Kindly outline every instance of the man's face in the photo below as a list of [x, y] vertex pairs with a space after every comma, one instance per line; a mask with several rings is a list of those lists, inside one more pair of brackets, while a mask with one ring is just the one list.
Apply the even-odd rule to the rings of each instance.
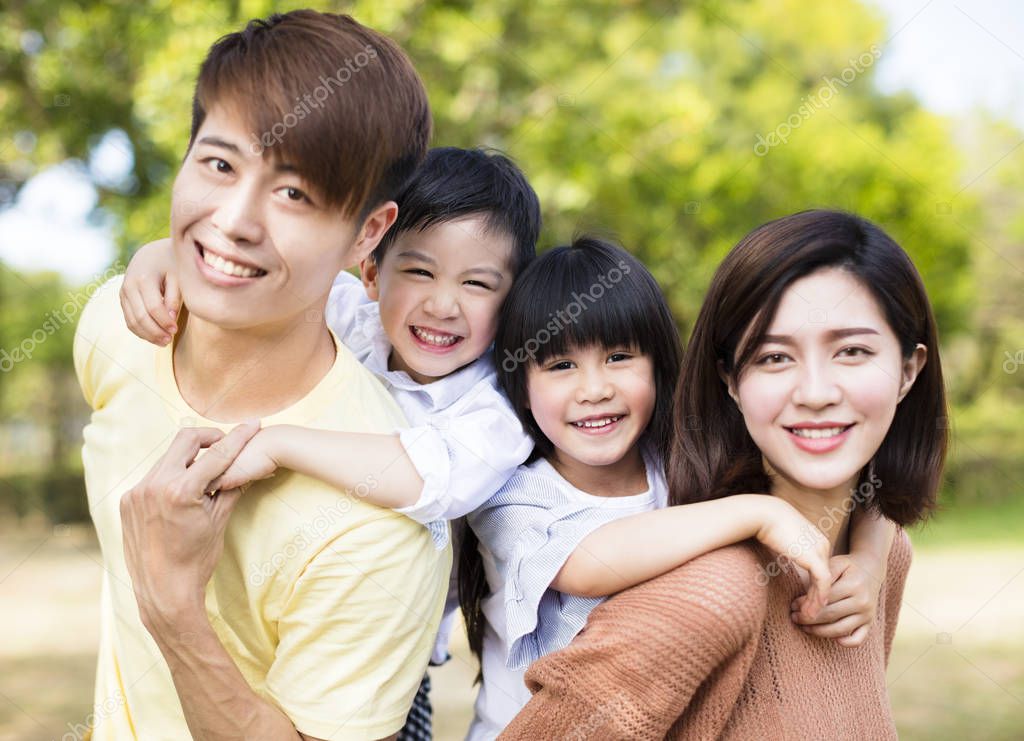
[[191, 314], [225, 329], [281, 328], [310, 317], [309, 311], [322, 309], [333, 279], [339, 271], [355, 265], [376, 243], [377, 239], [364, 239], [366, 229], [335, 207], [328, 206], [292, 167], [272, 156], [264, 157], [250, 149], [251, 136], [243, 118], [227, 107], [218, 106], [209, 111], [175, 180], [172, 201], [171, 233], [184, 302]]

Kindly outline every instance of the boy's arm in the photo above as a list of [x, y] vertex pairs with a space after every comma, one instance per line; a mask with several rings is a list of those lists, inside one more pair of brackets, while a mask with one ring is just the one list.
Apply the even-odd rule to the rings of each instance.
[[268, 478], [280, 466], [322, 481], [336, 488], [351, 491], [357, 496], [379, 506], [396, 509], [413, 504], [423, 487], [423, 482], [402, 445], [398, 435], [344, 432], [307, 428], [290, 425], [275, 425], [260, 430], [224, 474], [211, 484], [212, 489], [232, 489], [257, 479]]
[[776, 552], [783, 553], [810, 572], [812, 579], [805, 610], [812, 615], [825, 604], [832, 579], [828, 564], [829, 544], [825, 536], [785, 501], [771, 496], [750, 494], [730, 496], [714, 500], [644, 512], [607, 523], [587, 536], [569, 557], [551, 585], [555, 590], [580, 596], [597, 597], [611, 595], [660, 575], [707, 552], [754, 537]]
[[162, 346], [170, 342], [173, 335], [177, 330], [177, 314], [181, 304], [181, 299], [170, 238], [166, 238], [149, 243], [138, 249], [128, 265], [120, 293], [120, 300], [126, 324], [131, 331], [142, 339]]

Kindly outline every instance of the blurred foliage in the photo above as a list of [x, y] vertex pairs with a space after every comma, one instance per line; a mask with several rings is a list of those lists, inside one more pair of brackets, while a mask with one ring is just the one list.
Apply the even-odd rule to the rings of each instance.
[[[1024, 460], [1022, 377], [1003, 370], [1004, 353], [1024, 352], [1024, 202], [1024, 171], [1007, 156], [1022, 134], [997, 120], [980, 120], [972, 132], [924, 109], [910, 94], [883, 95], [874, 84], [875, 58], [885, 54], [886, 30], [879, 9], [854, 0], [821, 3], [735, 0], [695, 3], [593, 0], [578, 3], [514, 0], [425, 2], [360, 0], [317, 7], [347, 13], [395, 38], [410, 54], [428, 87], [436, 119], [435, 145], [495, 146], [517, 159], [537, 189], [545, 209], [542, 247], [567, 241], [577, 229], [611, 233], [648, 265], [666, 291], [684, 336], [688, 333], [712, 272], [726, 251], [748, 230], [768, 219], [814, 206], [850, 209], [880, 223], [911, 253], [927, 284], [941, 326], [958, 442], [953, 464]], [[121, 257], [167, 231], [170, 185], [187, 141], [193, 80], [208, 45], [250, 19], [306, 4], [263, 0], [192, 2], [104, 0], [9, 0], [0, 10], [0, 132], [0, 198], [8, 198], [40, 168], [71, 158], [86, 162], [102, 135], [121, 130], [131, 142], [132, 174], [121, 183], [97, 182], [101, 208], [115, 216]], [[4, 348], [26, 328], [8, 321], [8, 308], [19, 301], [2, 297]], [[758, 141], [789, 128], [787, 142], [755, 153]], [[18, 385], [20, 368], [0, 381], [7, 398]], [[66, 369], [68, 363], [55, 346], [45, 364]], [[41, 292], [31, 306], [40, 318], [48, 301]], [[986, 491], [990, 470], [968, 488]], [[53, 342], [70, 346], [71, 331], [64, 329]]]

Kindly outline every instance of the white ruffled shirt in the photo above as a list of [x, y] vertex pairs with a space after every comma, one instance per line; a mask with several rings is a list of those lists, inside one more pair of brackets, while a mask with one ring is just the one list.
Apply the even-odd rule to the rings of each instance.
[[544, 458], [522, 466], [486, 504], [468, 516], [468, 522], [478, 537], [490, 593], [483, 603], [485, 626], [482, 657], [483, 681], [475, 706], [475, 716], [467, 738], [471, 741], [493, 740], [532, 697], [524, 682], [525, 669], [537, 658], [567, 646], [585, 625], [589, 614], [604, 598], [581, 598], [556, 591], [549, 586], [570, 555], [590, 533], [612, 520], [667, 506], [668, 491], [662, 464], [645, 454], [648, 490], [632, 496], [604, 497], [586, 493], [569, 484]]
[[[418, 384], [406, 372], [387, 369], [392, 347], [381, 322], [378, 303], [368, 297], [360, 279], [345, 271], [335, 277], [326, 307], [326, 323], [360, 362], [380, 379], [403, 411], [411, 427], [398, 430], [402, 445], [425, 484], [415, 504], [395, 510], [428, 527], [437, 548], [444, 548], [450, 540], [448, 522], [477, 509], [499, 490], [531, 453], [534, 444], [497, 383], [497, 376], [489, 353], [455, 372], [430, 384]], [[443, 663], [457, 605], [454, 572], [433, 662]]]

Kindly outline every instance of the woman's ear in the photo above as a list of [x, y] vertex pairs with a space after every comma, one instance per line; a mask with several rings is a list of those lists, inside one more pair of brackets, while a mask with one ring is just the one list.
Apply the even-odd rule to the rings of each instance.
[[732, 376], [726, 372], [723, 360], [717, 361], [717, 371], [720, 378], [727, 388], [727, 392], [736, 404], [742, 414], [742, 408], [739, 399], [738, 393]]
[[904, 361], [902, 366], [901, 379], [898, 401], [902, 401], [911, 389], [920, 372], [925, 366], [927, 359], [927, 349], [925, 345], [921, 344], [917, 344], [914, 350]]
[[368, 297], [375, 301], [379, 300], [379, 289], [378, 282], [379, 274], [378, 267], [372, 255], [363, 259], [360, 265], [360, 276]]

